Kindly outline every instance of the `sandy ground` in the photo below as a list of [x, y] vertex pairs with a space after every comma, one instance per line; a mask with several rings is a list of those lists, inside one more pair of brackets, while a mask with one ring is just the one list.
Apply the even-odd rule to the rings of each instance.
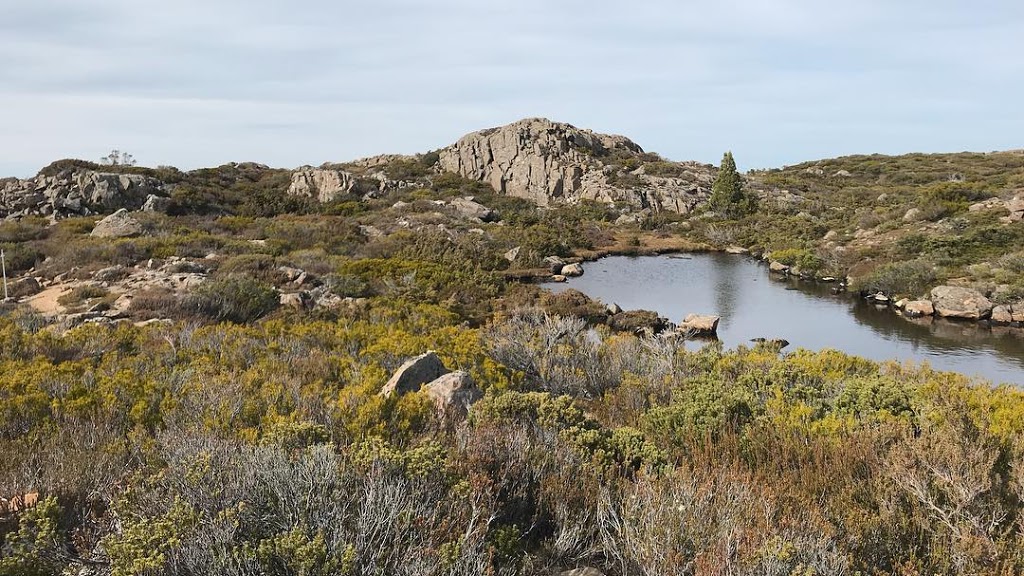
[[26, 300], [26, 302], [34, 308], [37, 312], [47, 315], [54, 315], [62, 311], [63, 307], [56, 300], [68, 290], [65, 286], [57, 285], [59, 286], [52, 286]]

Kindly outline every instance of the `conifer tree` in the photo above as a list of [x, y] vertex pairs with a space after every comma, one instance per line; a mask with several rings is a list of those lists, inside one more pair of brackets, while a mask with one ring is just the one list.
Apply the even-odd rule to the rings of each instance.
[[753, 200], [744, 192], [742, 176], [737, 171], [735, 161], [731, 152], [726, 152], [723, 157], [717, 177], [712, 188], [712, 192], [709, 202], [711, 209], [730, 217], [738, 217], [751, 213], [754, 208]]

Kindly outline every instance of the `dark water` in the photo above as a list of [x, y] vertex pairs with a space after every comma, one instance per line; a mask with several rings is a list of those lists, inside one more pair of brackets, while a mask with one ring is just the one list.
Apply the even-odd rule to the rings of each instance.
[[830, 285], [802, 282], [770, 276], [766, 267], [749, 258], [722, 254], [698, 254], [681, 256], [637, 257], [612, 257], [584, 264], [585, 274], [562, 284], [546, 284], [553, 292], [574, 288], [606, 303], [616, 303], [624, 309], [649, 309], [678, 324], [689, 313], [721, 315], [718, 335], [727, 348], [749, 343], [752, 338], [784, 338], [792, 344], [786, 350], [831, 348], [879, 361], [892, 360], [926, 362], [936, 369], [960, 372], [999, 383], [1024, 384], [1024, 330], [932, 319], [910, 320], [851, 296], [831, 294]]

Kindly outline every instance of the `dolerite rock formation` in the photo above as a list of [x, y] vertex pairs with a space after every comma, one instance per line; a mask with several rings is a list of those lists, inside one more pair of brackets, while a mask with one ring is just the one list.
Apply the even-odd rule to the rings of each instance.
[[164, 184], [158, 180], [147, 176], [98, 172], [93, 170], [69, 170], [50, 176], [41, 175], [30, 179], [8, 181], [0, 187], [0, 217], [15, 218], [26, 216], [52, 216], [56, 218], [112, 212], [122, 208], [133, 210], [140, 209], [150, 195], [161, 197], [167, 196]]
[[357, 180], [353, 174], [344, 170], [316, 168], [304, 168], [292, 173], [292, 180], [288, 193], [292, 195], [314, 198], [321, 202], [330, 202], [342, 196], [352, 193], [356, 186]]
[[672, 177], [650, 175], [643, 163], [654, 155], [645, 155], [641, 147], [625, 137], [601, 134], [544, 119], [526, 119], [503, 127], [475, 132], [464, 137], [455, 144], [439, 151], [439, 169], [488, 183], [500, 193], [531, 200], [542, 207], [562, 202], [571, 203], [586, 199], [627, 205], [635, 209], [647, 208], [685, 213], [707, 198], [715, 175], [713, 166], [694, 163], [670, 163], [674, 168]]
[[425, 182], [410, 182], [390, 179], [383, 169], [389, 162], [406, 161], [416, 157], [393, 155], [386, 155], [360, 159], [343, 165], [333, 164], [325, 164], [318, 168], [307, 166], [301, 167], [292, 173], [292, 180], [287, 192], [291, 195], [313, 198], [321, 202], [330, 202], [346, 196], [352, 196], [353, 200], [362, 197], [373, 197], [380, 193], [423, 185]]

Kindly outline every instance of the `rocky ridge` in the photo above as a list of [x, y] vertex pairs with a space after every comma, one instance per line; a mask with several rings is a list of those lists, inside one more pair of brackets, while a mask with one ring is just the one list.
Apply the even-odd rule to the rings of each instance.
[[681, 213], [689, 212], [708, 197], [715, 173], [713, 167], [696, 163], [677, 163], [674, 177], [651, 175], [642, 160], [654, 155], [645, 155], [641, 147], [625, 137], [601, 134], [545, 119], [533, 118], [519, 121], [502, 127], [475, 132], [465, 136], [453, 145], [439, 151], [439, 169], [488, 183], [499, 193], [531, 200], [541, 206], [564, 202], [571, 203], [586, 200], [623, 204], [635, 209], [666, 210]]
[[10, 218], [37, 216], [57, 218], [112, 212], [122, 208], [133, 210], [141, 209], [149, 201], [150, 206], [163, 205], [157, 199], [166, 197], [168, 192], [164, 183], [157, 179], [141, 175], [109, 173], [92, 170], [67, 170], [51, 176], [41, 175], [28, 179], [13, 179], [0, 186], [0, 216]]

